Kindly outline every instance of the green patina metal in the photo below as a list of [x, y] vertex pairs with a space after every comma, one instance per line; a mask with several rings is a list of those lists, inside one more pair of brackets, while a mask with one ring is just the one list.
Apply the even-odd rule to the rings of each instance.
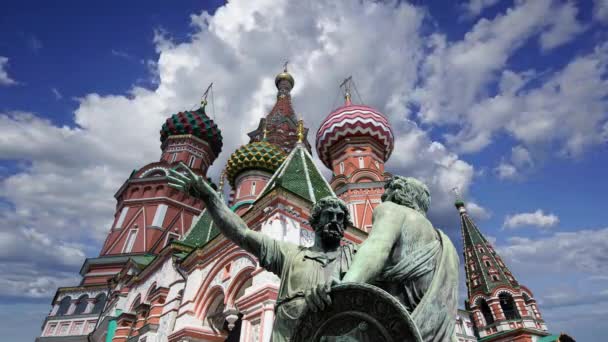
[[[112, 340], [115, 335], [116, 330], [117, 326], [117, 321], [113, 318], [109, 323], [108, 325], [106, 339], [105, 337], [105, 342], [112, 342]], [[122, 310], [118, 309], [117, 309], [115, 313], [115, 317], [118, 317], [122, 312]]]
[[151, 254], [141, 254], [137, 255], [127, 255], [105, 256], [94, 258], [87, 258], [84, 263], [79, 273], [84, 276], [89, 269], [90, 265], [98, 265], [121, 264], [125, 263], [129, 260], [131, 260], [139, 266], [146, 266], [153, 261], [156, 256]]
[[238, 203], [234, 205], [230, 208], [233, 211], [235, 211], [241, 207], [246, 205], [250, 205], [254, 203], [256, 201], [252, 200], [247, 200]]

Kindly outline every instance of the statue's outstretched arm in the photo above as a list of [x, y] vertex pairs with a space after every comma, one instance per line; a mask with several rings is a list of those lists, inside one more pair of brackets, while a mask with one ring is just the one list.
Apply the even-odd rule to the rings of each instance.
[[394, 208], [396, 204], [389, 202], [385, 202], [376, 207], [373, 213], [373, 225], [369, 237], [363, 243], [355, 255], [351, 266], [342, 280], [344, 282], [362, 282], [366, 283], [375, 279], [381, 272], [388, 260], [391, 251], [400, 234], [401, 226], [403, 223], [403, 217], [399, 211]]
[[229, 239], [242, 248], [259, 257], [263, 237], [260, 234], [249, 229], [244, 221], [227, 206], [218, 194], [207, 182], [203, 177], [198, 175], [193, 172], [184, 164], [180, 163], [180, 167], [188, 171], [184, 174], [174, 170], [169, 170], [169, 186], [183, 192], [200, 199], [205, 203], [206, 207], [218, 229]]

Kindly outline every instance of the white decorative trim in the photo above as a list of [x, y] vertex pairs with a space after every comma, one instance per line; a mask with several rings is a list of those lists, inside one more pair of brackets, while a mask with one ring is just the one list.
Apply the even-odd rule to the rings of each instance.
[[166, 177], [168, 175], [168, 171], [167, 168], [157, 166], [152, 168], [151, 168], [142, 173], [138, 178], [143, 178], [147, 177], [150, 173], [152, 173], [156, 171], [162, 171]]

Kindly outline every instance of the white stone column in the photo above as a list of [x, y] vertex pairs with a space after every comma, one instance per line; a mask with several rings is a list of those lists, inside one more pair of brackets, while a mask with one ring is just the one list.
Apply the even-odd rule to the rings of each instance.
[[271, 337], [274, 320], [274, 301], [264, 303], [263, 308], [262, 316], [261, 318], [263, 327], [263, 331], [261, 333], [261, 337], [260, 341], [269, 342]]

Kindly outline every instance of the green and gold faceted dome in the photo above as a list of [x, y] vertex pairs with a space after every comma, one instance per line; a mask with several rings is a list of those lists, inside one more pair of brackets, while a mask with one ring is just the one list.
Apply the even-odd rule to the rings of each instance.
[[283, 162], [285, 160], [286, 154], [277, 146], [266, 141], [262, 141], [258, 142], [253, 142], [242, 146], [233, 153], [228, 160], [226, 168], [226, 175], [232, 187], [236, 185], [234, 183], [237, 176], [241, 173], [247, 170], [262, 170], [274, 173]]
[[216, 157], [220, 154], [223, 143], [222, 134], [216, 123], [206, 114], [204, 104], [199, 109], [191, 111], [186, 111], [177, 113], [168, 118], [162, 126], [160, 133], [161, 137], [161, 143], [163, 143], [171, 136], [190, 134], [208, 143]]

